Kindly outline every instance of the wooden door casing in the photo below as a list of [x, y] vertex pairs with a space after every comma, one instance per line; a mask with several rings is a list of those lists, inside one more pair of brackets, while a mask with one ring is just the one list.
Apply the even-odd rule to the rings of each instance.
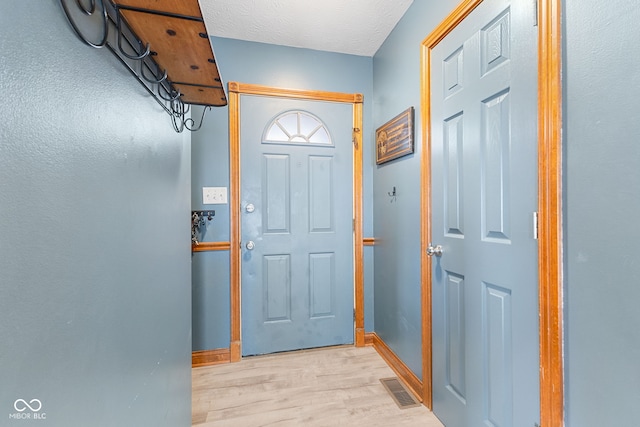
[[230, 207], [230, 296], [231, 312], [230, 363], [241, 361], [241, 312], [240, 308], [241, 292], [240, 277], [241, 265], [240, 200], [240, 95], [253, 95], [334, 102], [351, 104], [353, 115], [353, 178], [354, 264], [355, 308], [355, 346], [365, 346], [364, 313], [364, 278], [362, 190], [362, 140], [363, 118], [363, 95], [333, 92], [281, 88], [236, 82], [229, 82], [229, 127], [230, 149], [229, 157], [230, 177], [229, 199]]

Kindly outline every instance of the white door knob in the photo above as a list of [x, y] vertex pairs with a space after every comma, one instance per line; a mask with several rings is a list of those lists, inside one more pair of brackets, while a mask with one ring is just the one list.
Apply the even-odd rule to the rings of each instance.
[[437, 245], [434, 247], [431, 242], [426, 250], [427, 255], [431, 257], [433, 256], [440, 257], [441, 257], [443, 253], [443, 249], [441, 245]]

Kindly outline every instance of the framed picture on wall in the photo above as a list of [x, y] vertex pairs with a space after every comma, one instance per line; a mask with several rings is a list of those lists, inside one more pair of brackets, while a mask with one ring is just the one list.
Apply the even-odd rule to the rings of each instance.
[[410, 107], [383, 125], [376, 129], [376, 164], [381, 164], [415, 152], [414, 151], [414, 108]]

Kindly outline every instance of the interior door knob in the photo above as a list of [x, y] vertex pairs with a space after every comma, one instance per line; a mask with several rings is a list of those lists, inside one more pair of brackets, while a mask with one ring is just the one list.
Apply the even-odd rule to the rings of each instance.
[[255, 248], [255, 244], [254, 241], [248, 241], [245, 246], [247, 250], [251, 251], [252, 250]]
[[428, 256], [432, 256], [441, 257], [443, 253], [443, 249], [441, 245], [437, 245], [434, 247], [432, 243], [429, 243], [429, 245], [427, 249], [426, 248], [426, 253]]
[[245, 209], [247, 213], [250, 213], [254, 212], [255, 208], [256, 207], [252, 204], [250, 203], [246, 205]]

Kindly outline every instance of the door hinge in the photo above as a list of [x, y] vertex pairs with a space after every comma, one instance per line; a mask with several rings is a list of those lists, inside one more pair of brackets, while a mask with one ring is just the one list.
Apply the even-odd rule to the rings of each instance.
[[533, 237], [536, 241], [538, 239], [539, 227], [538, 212], [533, 212]]
[[355, 232], [356, 228], [356, 221], [354, 217], [352, 220], [352, 232]]
[[534, 0], [534, 25], [532, 26], [536, 27], [538, 26], [539, 14], [539, 0]]

